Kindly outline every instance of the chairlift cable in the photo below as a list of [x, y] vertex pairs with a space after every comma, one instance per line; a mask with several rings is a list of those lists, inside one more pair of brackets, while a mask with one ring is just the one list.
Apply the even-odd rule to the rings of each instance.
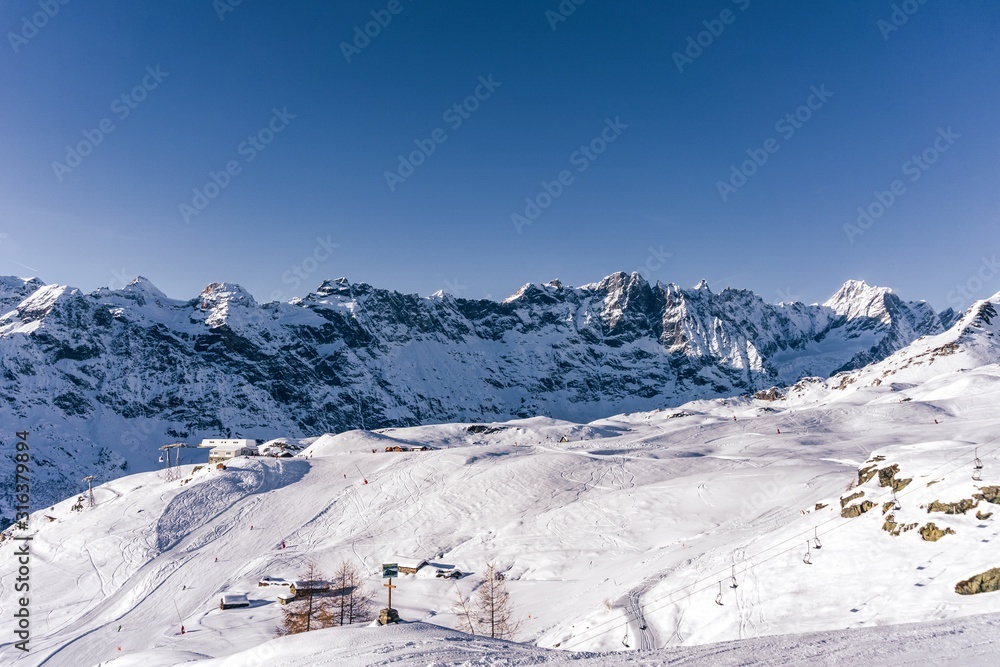
[[[670, 599], [673, 595], [681, 593], [688, 587], [683, 586], [665, 594], [658, 599], [648, 602], [645, 609], [649, 611], [655, 611], [693, 596], [710, 588], [710, 584], [693, 590], [675, 599]], [[612, 619], [596, 625], [582, 632], [578, 640], [564, 643], [564, 648], [568, 649], [592, 638], [589, 634], [604, 626], [618, 621]], [[754, 559], [786, 543], [799, 538], [795, 535], [779, 542], [744, 560]], [[794, 550], [794, 545], [760, 560], [754, 562], [760, 564], [773, 560]], [[846, 519], [839, 525], [831, 527], [827, 533], [837, 530], [867, 515], [867, 513]], [[966, 455], [962, 454], [954, 457], [931, 469], [930, 474], [957, 461]], [[823, 526], [843, 518], [838, 515], [818, 524]], [[617, 625], [597, 633], [595, 637], [619, 627]], [[999, 434], [982, 445], [987, 445], [1000, 439]], [[993, 448], [990, 453], [1000, 452], [1000, 446]], [[631, 620], [627, 611], [625, 624]], [[664, 603], [659, 606], [652, 606], [661, 601]], [[957, 472], [961, 467], [957, 467], [951, 472]], [[904, 491], [901, 495], [905, 495], [909, 492]], [[813, 529], [818, 532], [818, 525]], [[910, 491], [915, 491], [917, 486]]]

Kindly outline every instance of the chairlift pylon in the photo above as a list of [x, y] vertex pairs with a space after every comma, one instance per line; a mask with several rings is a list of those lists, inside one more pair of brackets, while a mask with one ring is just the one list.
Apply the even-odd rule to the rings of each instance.
[[803, 562], [806, 564], [811, 564], [810, 543], [808, 539], [806, 543], [807, 545], [807, 550], [803, 557]]
[[822, 548], [821, 540], [818, 538], [818, 527], [814, 527], [814, 548], [818, 550]]
[[723, 597], [722, 591], [722, 587], [723, 583], [720, 579], [719, 586], [719, 591], [716, 597], [715, 601], [717, 605], [724, 606], [722, 601]]

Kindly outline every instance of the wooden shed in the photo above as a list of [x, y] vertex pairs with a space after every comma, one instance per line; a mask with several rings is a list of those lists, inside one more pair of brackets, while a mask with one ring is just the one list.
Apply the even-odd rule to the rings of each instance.
[[310, 594], [315, 595], [327, 595], [330, 591], [330, 585], [328, 581], [324, 580], [294, 580], [289, 587], [289, 592], [292, 596], [299, 597]]
[[384, 561], [386, 563], [397, 563], [399, 574], [414, 574], [427, 564], [426, 560], [411, 557], [399, 556], [391, 556]]

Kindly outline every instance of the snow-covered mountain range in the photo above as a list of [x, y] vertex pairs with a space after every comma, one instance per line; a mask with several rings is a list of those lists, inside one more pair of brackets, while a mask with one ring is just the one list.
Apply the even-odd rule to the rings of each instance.
[[[10, 277], [0, 278], [0, 354], [4, 464], [10, 461], [13, 431], [29, 430], [35, 443], [35, 506], [46, 505], [79, 488], [79, 477], [89, 472], [103, 479], [156, 466], [157, 447], [171, 441], [216, 436], [267, 438], [455, 421], [488, 421], [542, 415], [579, 421], [706, 398], [750, 394], [769, 387], [789, 385], [807, 376], [825, 377], [883, 359], [919, 337], [941, 333], [958, 318], [951, 310], [938, 314], [927, 303], [903, 301], [890, 290], [850, 280], [824, 304], [770, 304], [748, 290], [727, 289], [716, 294], [703, 282], [692, 289], [646, 282], [640, 275], [619, 273], [583, 287], [529, 284], [501, 302], [462, 299], [441, 293], [425, 298], [338, 280], [325, 281], [315, 292], [287, 303], [259, 304], [239, 285], [213, 282], [195, 300], [173, 300], [141, 277], [119, 290], [102, 289], [88, 294], [69, 287]], [[12, 516], [8, 498], [0, 500], [0, 518]]]
[[[12, 614], [0, 618], [0, 662], [29, 666], [144, 665], [424, 665], [434, 663], [578, 664], [815, 664], [816, 660], [863, 665], [910, 663], [995, 665], [1000, 573], [996, 544], [1000, 538], [1000, 294], [972, 305], [948, 330], [924, 336], [880, 361], [824, 379], [812, 377], [760, 395], [704, 399], [580, 423], [539, 416], [486, 424], [458, 423], [314, 434], [295, 458], [236, 458], [225, 467], [185, 465], [174, 480], [156, 472], [126, 474], [95, 487], [96, 506], [74, 508], [77, 493], [32, 514], [27, 529], [12, 527], [0, 533], [0, 591], [11, 591], [19, 574], [13, 537], [31, 537], [32, 652], [15, 649]], [[366, 574], [365, 585], [378, 589], [382, 563], [395, 555], [427, 560], [431, 566], [397, 578], [394, 605], [411, 626], [337, 628], [274, 640], [283, 588], [257, 586], [262, 577], [300, 578], [310, 562], [326, 573], [346, 558]], [[456, 596], [470, 596], [490, 560], [503, 572], [520, 626], [517, 646], [457, 633]], [[247, 592], [250, 608], [220, 610], [221, 593]], [[435, 568], [453, 567], [472, 574], [457, 581], [435, 577]], [[428, 451], [390, 451], [427, 444]]]

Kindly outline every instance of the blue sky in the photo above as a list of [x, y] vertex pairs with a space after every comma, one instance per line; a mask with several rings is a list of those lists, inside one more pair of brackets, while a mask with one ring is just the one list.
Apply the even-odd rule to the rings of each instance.
[[809, 3], [750, 0], [675, 3], [587, 1], [549, 1], [272, 3], [226, 0], [98, 3], [12, 0], [0, 5], [0, 249], [0, 274], [30, 275], [91, 290], [143, 274], [173, 298], [193, 298], [209, 281], [237, 281], [262, 301], [305, 294], [325, 279], [341, 276], [404, 292], [502, 298], [527, 281], [585, 284], [618, 270], [640, 270], [652, 281], [749, 288], [770, 300], [823, 301], [848, 278], [861, 278], [944, 309], [1000, 291], [997, 185], [1000, 164], [999, 7], [994, 1]]

